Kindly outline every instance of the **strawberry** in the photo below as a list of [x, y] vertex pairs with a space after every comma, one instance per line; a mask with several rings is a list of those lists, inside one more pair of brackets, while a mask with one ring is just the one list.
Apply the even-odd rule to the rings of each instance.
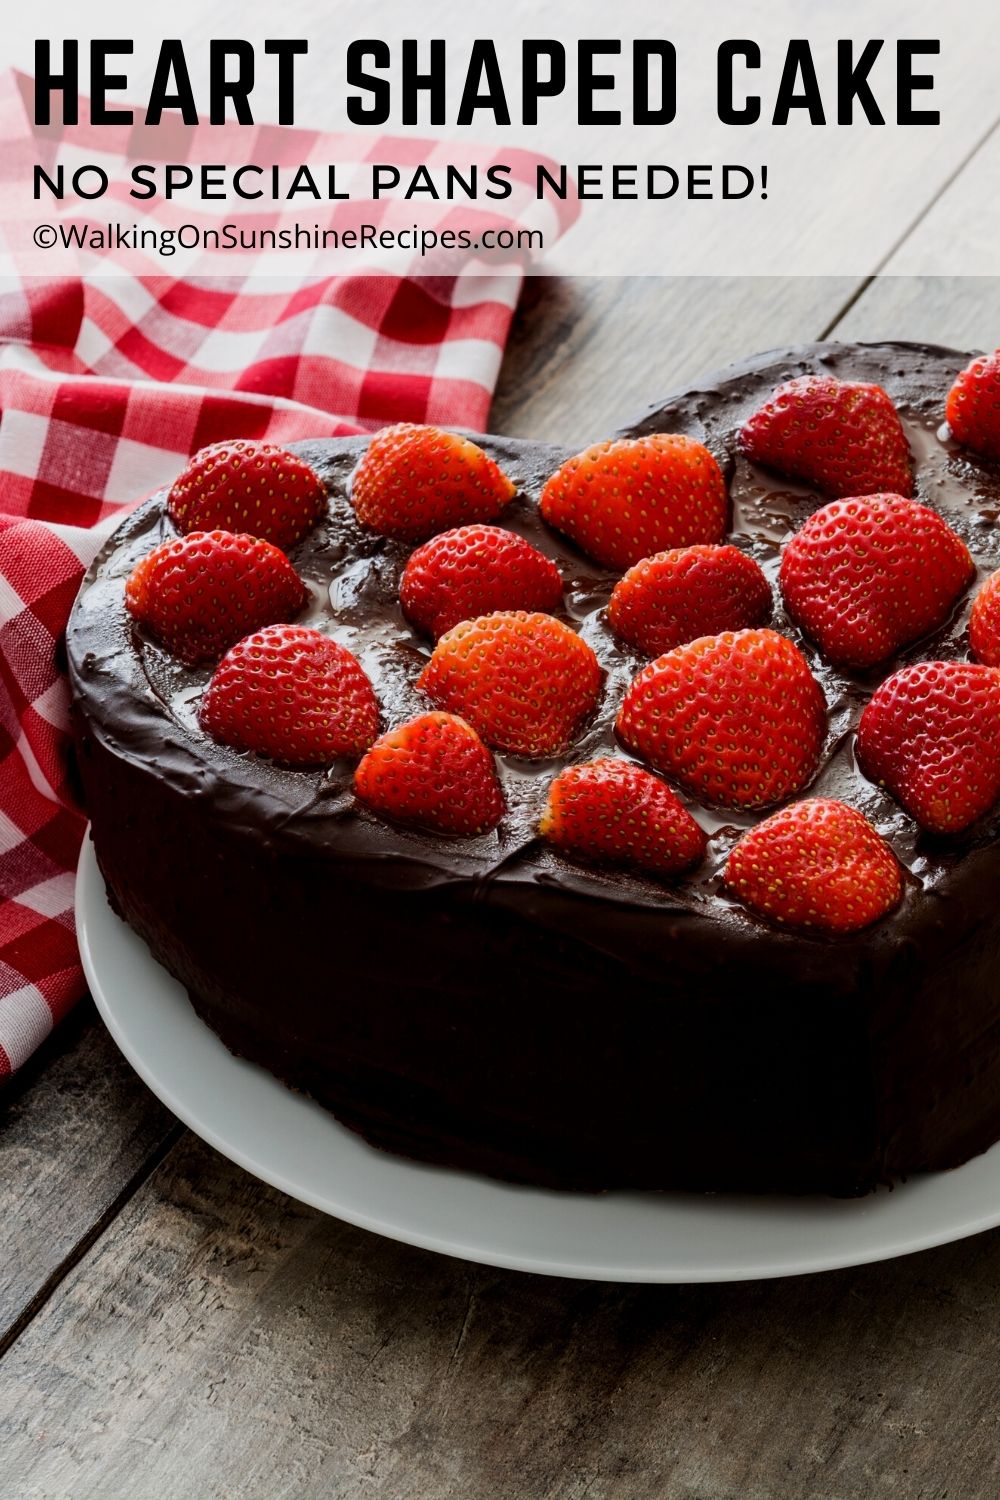
[[814, 513], [783, 549], [779, 582], [788, 611], [834, 664], [855, 668], [870, 667], [943, 624], [955, 601], [976, 571], [965, 544], [933, 510], [899, 495], [883, 494], [833, 501]]
[[1000, 672], [989, 666], [955, 661], [923, 661], [901, 669], [881, 684], [864, 709], [857, 731], [857, 758], [864, 775], [885, 786], [924, 828], [935, 833], [960, 832], [990, 810], [1000, 793]]
[[707, 841], [703, 831], [664, 782], [641, 767], [621, 759], [610, 757], [568, 767], [552, 781], [538, 831], [559, 850], [591, 859], [668, 874], [691, 867], [704, 857]]
[[291, 620], [302, 608], [308, 595], [304, 584], [284, 554], [270, 543], [246, 534], [215, 531], [208, 533], [197, 532], [159, 545], [136, 565], [126, 582], [126, 605], [132, 616], [147, 627], [172, 654], [189, 664], [216, 658], [239, 638], [267, 624]]
[[243, 751], [252, 751], [289, 766], [323, 765], [341, 756], [358, 757], [371, 744], [377, 733], [379, 710], [371, 682], [351, 652], [318, 631], [300, 626], [277, 624], [247, 636], [229, 650], [215, 670], [202, 699], [199, 714], [200, 725], [213, 739]]
[[318, 475], [303, 459], [275, 445], [247, 440], [234, 440], [207, 447], [196, 453], [168, 493], [167, 510], [178, 531], [184, 534], [197, 530], [221, 529], [250, 533], [287, 550], [313, 527], [326, 508], [326, 491]]
[[417, 684], [438, 707], [463, 715], [486, 741], [499, 750], [534, 757], [552, 755], [563, 749], [596, 706], [601, 682], [601, 670], [592, 649], [569, 627], [548, 614], [513, 611], [495, 613], [458, 624], [440, 639]]
[[485, 833], [495, 827], [504, 813], [504, 801], [491, 754], [469, 723], [449, 713], [431, 711], [381, 736], [363, 757], [355, 773], [356, 796], [375, 811], [396, 822], [410, 824], [441, 833], [468, 836]]
[[993, 354], [977, 357], [959, 374], [947, 397], [946, 414], [951, 433], [957, 441], [990, 459], [1000, 459], [1000, 349]]
[[725, 882], [746, 905], [765, 918], [789, 926], [842, 934], [865, 928], [895, 908], [901, 899], [904, 879], [898, 862], [887, 842], [861, 813], [841, 802], [825, 798], [813, 798], [785, 806], [742, 836], [731, 851], [725, 870]]
[[608, 621], [617, 637], [648, 655], [658, 655], [701, 636], [762, 624], [769, 618], [772, 606], [771, 589], [758, 563], [734, 546], [697, 545], [659, 553], [635, 564], [616, 585], [608, 605]]
[[519, 535], [495, 526], [469, 525], [438, 534], [412, 553], [401, 578], [400, 600], [404, 613], [414, 626], [436, 639], [459, 622], [499, 610], [553, 611], [562, 600], [562, 578], [555, 564]]
[[767, 628], [704, 637], [670, 651], [645, 667], [629, 685], [615, 727], [626, 747], [706, 801], [723, 807], [758, 808], [773, 804], [801, 789], [815, 771], [825, 732], [826, 717], [824, 697], [799, 649], [787, 638]]
[[993, 573], [981, 586], [974, 599], [969, 620], [969, 639], [972, 652], [977, 661], [993, 667], [1000, 666], [1000, 571]]
[[401, 422], [374, 435], [354, 474], [351, 487], [351, 500], [360, 523], [386, 536], [418, 541], [460, 524], [493, 520], [504, 510], [515, 494], [515, 487], [492, 458], [470, 440], [432, 426]]
[[802, 376], [779, 385], [768, 400], [744, 425], [738, 442], [749, 460], [810, 484], [837, 498], [886, 491], [911, 496], [913, 485], [908, 442], [895, 407], [885, 391], [877, 385], [846, 382], [830, 376]]
[[661, 435], [602, 442], [567, 460], [546, 482], [539, 501], [542, 517], [602, 565], [621, 571], [657, 551], [700, 543], [717, 543], [724, 537], [728, 510], [726, 486], [717, 462], [703, 445], [684, 435]]

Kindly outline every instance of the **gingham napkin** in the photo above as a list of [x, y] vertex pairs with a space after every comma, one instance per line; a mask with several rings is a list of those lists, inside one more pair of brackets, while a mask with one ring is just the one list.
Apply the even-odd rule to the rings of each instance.
[[[69, 779], [67, 697], [61, 666], [61, 637], [83, 570], [131, 505], [176, 475], [196, 448], [233, 435], [277, 441], [354, 433], [403, 419], [483, 429], [520, 283], [516, 276], [426, 279], [379, 277], [311, 278], [296, 285], [259, 280], [179, 282], [150, 268], [150, 274], [19, 282], [0, 290], [0, 930], [0, 1079], [19, 1068], [83, 991], [73, 923], [74, 872], [85, 823]], [[10, 73], [0, 78], [0, 227], [23, 213], [24, 181], [11, 174], [11, 163], [78, 157], [88, 129], [31, 133], [30, 80]], [[301, 131], [269, 129], [266, 160], [334, 159], [335, 142]], [[249, 159], [246, 133], [227, 126], [211, 128], [214, 159]], [[173, 130], [167, 145], [146, 133], [142, 160], [155, 150], [177, 160], [202, 126]], [[394, 143], [367, 141], [372, 158], [390, 160]], [[123, 131], [117, 147], [125, 158], [136, 155], [136, 140]]]

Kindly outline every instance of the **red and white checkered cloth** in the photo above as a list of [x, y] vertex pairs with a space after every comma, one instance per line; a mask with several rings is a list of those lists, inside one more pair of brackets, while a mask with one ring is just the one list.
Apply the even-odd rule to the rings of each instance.
[[[83, 991], [73, 923], [74, 872], [85, 823], [69, 785], [67, 696], [59, 658], [63, 631], [83, 570], [131, 505], [175, 476], [194, 449], [232, 435], [278, 441], [353, 433], [403, 419], [483, 429], [520, 283], [516, 276], [422, 279], [365, 276], [309, 279], [294, 285], [253, 278], [183, 282], [151, 269], [148, 275], [21, 281], [0, 289], [0, 950], [0, 1079], [19, 1068]], [[61, 146], [48, 129], [40, 146], [30, 124], [30, 81], [7, 73], [0, 88], [0, 225], [23, 212], [24, 182], [9, 175], [10, 161], [25, 163], [43, 147], [50, 165]], [[311, 133], [270, 129], [265, 160], [297, 162], [305, 149], [335, 161], [332, 144]], [[247, 153], [236, 125], [211, 128], [214, 158]], [[392, 161], [392, 144], [370, 140], [371, 157]], [[178, 127], [172, 127], [171, 160], [178, 158]], [[68, 152], [79, 149], [72, 130], [64, 131]], [[123, 131], [121, 160], [135, 154]], [[108, 135], [102, 132], [103, 161], [109, 161]], [[148, 131], [141, 159], [151, 159]]]

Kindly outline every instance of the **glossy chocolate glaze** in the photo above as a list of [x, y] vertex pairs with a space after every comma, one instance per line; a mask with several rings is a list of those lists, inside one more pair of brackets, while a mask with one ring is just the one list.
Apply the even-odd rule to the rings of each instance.
[[[598, 712], [565, 756], [541, 762], [498, 756], [508, 811], [497, 831], [477, 839], [448, 839], [387, 825], [354, 801], [350, 765], [292, 772], [211, 743], [194, 717], [209, 669], [184, 669], [130, 623], [123, 606], [124, 581], [136, 560], [171, 532], [161, 493], [123, 524], [87, 575], [67, 635], [83, 775], [99, 858], [115, 903], [189, 989], [196, 1005], [227, 1042], [318, 1097], [380, 1145], [524, 1179], [596, 1187], [623, 1185], [863, 1190], [890, 1173], [956, 1162], [1000, 1136], [1000, 988], [990, 974], [1000, 951], [995, 895], [1000, 814], [947, 841], [926, 835], [854, 765], [853, 730], [868, 694], [904, 660], [965, 656], [969, 589], [942, 630], [871, 673], [832, 670], [783, 614], [776, 587], [773, 623], [802, 644], [830, 705], [827, 747], [809, 793], [839, 797], [864, 811], [891, 842], [909, 876], [900, 911], [867, 931], [840, 940], [773, 929], [743, 910], [721, 887], [720, 871], [736, 836], [762, 815], [721, 812], [684, 797], [711, 837], [708, 858], [694, 874], [667, 882], [570, 862], [543, 846], [535, 831], [548, 780], [561, 764], [616, 750], [612, 724], [626, 686], [644, 661], [612, 638], [603, 611], [617, 575], [596, 566], [538, 518], [536, 497], [565, 450], [492, 437], [481, 440], [519, 487], [503, 521], [555, 560], [565, 579], [565, 616], [592, 645], [607, 676]], [[817, 370], [883, 384], [898, 406], [914, 454], [917, 498], [938, 510], [969, 545], [982, 577], [999, 566], [1000, 471], [954, 448], [942, 430], [944, 394], [968, 355], [919, 345], [829, 345], [766, 353], [668, 397], [626, 432], [685, 431], [706, 443], [725, 469], [732, 499], [732, 541], [752, 554], [775, 583], [781, 544], [824, 499], [745, 462], [734, 441], [743, 421], [783, 379]], [[427, 708], [413, 685], [431, 645], [412, 631], [397, 606], [399, 576], [411, 548], [361, 530], [347, 496], [364, 439], [295, 444], [328, 484], [329, 517], [290, 554], [311, 592], [302, 618], [353, 649], [373, 680], [387, 726]], [[259, 920], [267, 944], [228, 941], [207, 917], [220, 909], [242, 932]]]

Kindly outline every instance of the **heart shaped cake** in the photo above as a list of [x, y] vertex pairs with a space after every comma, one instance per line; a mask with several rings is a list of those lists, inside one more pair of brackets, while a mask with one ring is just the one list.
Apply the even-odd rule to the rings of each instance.
[[1000, 617], [991, 576], [1000, 565], [1000, 468], [986, 440], [967, 448], [946, 425], [946, 402], [970, 356], [929, 346], [818, 344], [762, 354], [667, 397], [626, 431], [579, 454], [528, 442], [402, 426], [376, 436], [295, 444], [293, 455], [250, 442], [219, 445], [127, 518], [87, 573], [66, 636], [80, 775], [109, 898], [228, 1046], [313, 1097], [375, 1145], [412, 1157], [553, 1187], [862, 1193], [898, 1175], [956, 1165], [1000, 1138]]

